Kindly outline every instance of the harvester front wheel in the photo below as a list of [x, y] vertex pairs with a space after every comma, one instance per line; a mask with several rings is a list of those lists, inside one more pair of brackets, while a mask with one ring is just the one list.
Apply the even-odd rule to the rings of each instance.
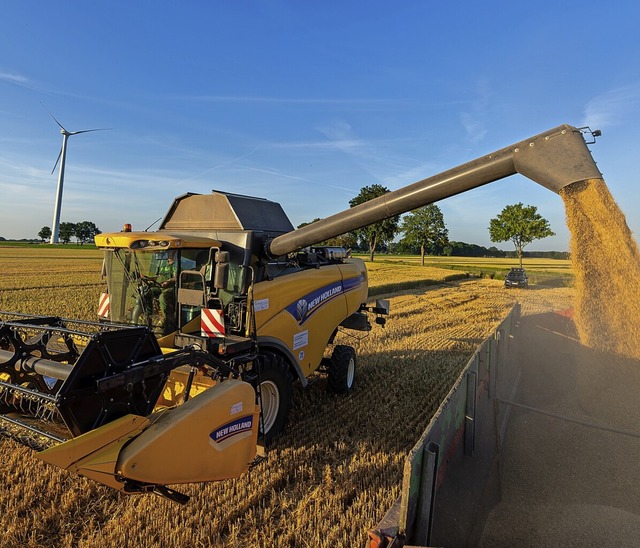
[[259, 375], [262, 416], [262, 421], [260, 427], [260, 435], [267, 444], [283, 431], [287, 423], [292, 403], [292, 381], [289, 369], [283, 358], [276, 354], [268, 352], [262, 352], [262, 356]]
[[328, 370], [328, 386], [331, 391], [338, 394], [344, 394], [349, 392], [353, 389], [355, 382], [356, 354], [354, 347], [343, 345], [336, 345], [333, 351], [330, 364]]

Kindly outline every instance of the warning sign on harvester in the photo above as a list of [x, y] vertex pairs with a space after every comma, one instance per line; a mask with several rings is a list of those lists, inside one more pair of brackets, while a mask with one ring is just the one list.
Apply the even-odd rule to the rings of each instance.
[[202, 309], [201, 316], [201, 336], [213, 337], [224, 336], [225, 332], [224, 315], [223, 310], [217, 309]]
[[109, 316], [110, 304], [110, 298], [108, 293], [101, 293], [100, 295], [98, 311], [98, 316], [102, 318], [106, 318]]

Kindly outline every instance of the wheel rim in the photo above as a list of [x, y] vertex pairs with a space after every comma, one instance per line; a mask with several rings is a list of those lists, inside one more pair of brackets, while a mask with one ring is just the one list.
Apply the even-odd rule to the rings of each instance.
[[355, 361], [352, 356], [349, 361], [347, 369], [347, 388], [350, 389], [353, 385], [354, 380], [355, 376]]
[[275, 423], [278, 413], [280, 405], [280, 396], [279, 391], [276, 385], [273, 381], [265, 381], [260, 384], [261, 405], [263, 420], [262, 428], [264, 429], [263, 433], [268, 433]]

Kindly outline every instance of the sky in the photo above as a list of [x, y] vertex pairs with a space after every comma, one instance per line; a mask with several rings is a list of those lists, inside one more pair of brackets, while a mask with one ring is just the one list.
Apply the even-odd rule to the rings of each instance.
[[[590, 150], [636, 238], [640, 233], [640, 197], [636, 161], [640, 147], [640, 2], [622, 1], [614, 4], [594, 1], [478, 2], [306, 0], [202, 1], [96, 1], [88, 2], [3, 0], [0, 21], [0, 234], [8, 239], [35, 238], [43, 226], [52, 226], [58, 172], [51, 173], [63, 140], [53, 116], [69, 131], [110, 128], [69, 137], [61, 221], [92, 221], [104, 232], [119, 231], [124, 223], [132, 223], [134, 230], [155, 229], [176, 196], [189, 192], [208, 193], [215, 189], [266, 198], [280, 203], [295, 226], [342, 211], [364, 186], [380, 184], [392, 191], [565, 123], [603, 131]], [[438, 202], [452, 240], [490, 246], [488, 223], [508, 205], [520, 202], [536, 206], [557, 235], [530, 244], [525, 250], [568, 250], [569, 236], [561, 198], [519, 174]], [[510, 242], [496, 245], [511, 250]]]

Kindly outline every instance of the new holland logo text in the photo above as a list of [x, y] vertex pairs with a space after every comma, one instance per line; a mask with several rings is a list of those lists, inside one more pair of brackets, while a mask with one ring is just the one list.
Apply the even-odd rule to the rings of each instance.
[[338, 285], [334, 287], [325, 291], [320, 295], [308, 303], [308, 310], [311, 310], [320, 304], [327, 299], [341, 292], [342, 292], [342, 285]]
[[309, 294], [288, 306], [286, 309], [300, 324], [304, 323], [308, 317], [326, 301], [338, 295], [343, 293], [343, 288], [342, 283], [337, 283], [322, 288]]
[[245, 416], [225, 424], [210, 433], [210, 443], [218, 443], [242, 432], [250, 431], [253, 426], [253, 416]]

